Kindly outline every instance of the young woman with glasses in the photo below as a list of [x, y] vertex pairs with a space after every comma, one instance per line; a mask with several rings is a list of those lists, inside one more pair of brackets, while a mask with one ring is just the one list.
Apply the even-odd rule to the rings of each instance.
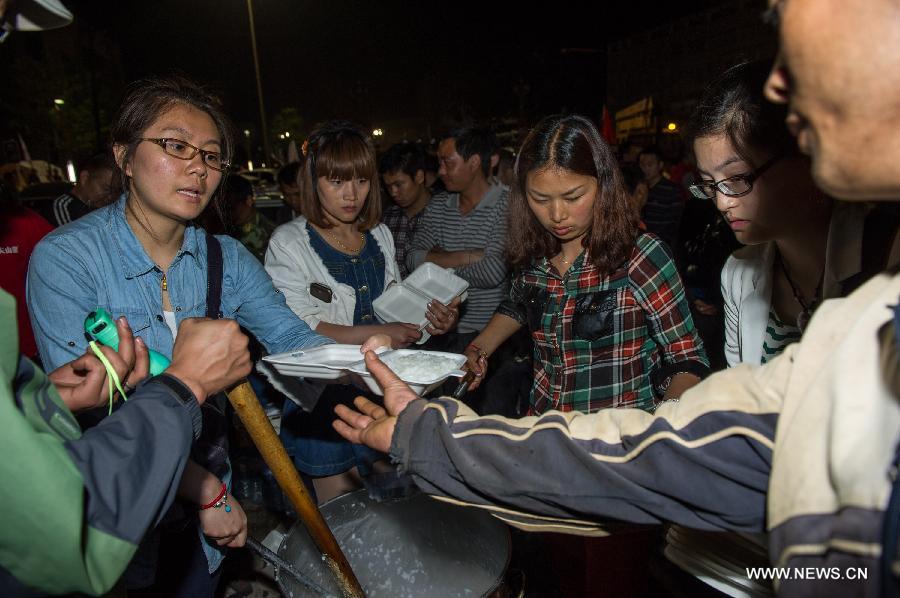
[[860, 272], [860, 251], [865, 209], [836, 205], [814, 185], [807, 158], [799, 153], [796, 141], [785, 126], [786, 108], [769, 103], [762, 95], [769, 65], [750, 63], [731, 68], [708, 87], [693, 114], [690, 125], [700, 179], [689, 188], [695, 196], [713, 201], [740, 242], [748, 246], [731, 255], [722, 272], [722, 290], [725, 303], [726, 357], [730, 367], [742, 362], [758, 364], [771, 359], [799, 337], [817, 306], [826, 298], [845, 294], [845, 283]]
[[[217, 98], [192, 81], [175, 77], [141, 81], [132, 86], [112, 124], [112, 146], [125, 191], [118, 201], [54, 231], [39, 244], [32, 257], [28, 275], [28, 303], [43, 363], [50, 371], [86, 352], [83, 324], [88, 313], [100, 306], [116, 317], [125, 316], [139, 343], [170, 356], [181, 320], [208, 315], [208, 289], [221, 282], [220, 305], [216, 316], [237, 320], [271, 352], [281, 352], [333, 342], [315, 333], [287, 307], [284, 296], [276, 291], [260, 263], [237, 240], [224, 236], [210, 237], [193, 223], [217, 192], [229, 166], [233, 148], [230, 126]], [[182, 513], [166, 531], [148, 535], [122, 579], [130, 594], [203, 597], [214, 595], [225, 546], [243, 546], [247, 532], [246, 516], [230, 492], [230, 467], [223, 435], [206, 437], [207, 431], [228, 429], [219, 413], [204, 411], [204, 435], [195, 444], [179, 488], [177, 505]], [[126, 395], [146, 373], [132, 372], [121, 381]], [[108, 412], [106, 407], [88, 411], [83, 424], [96, 422]], [[211, 247], [221, 247], [218, 277]]]
[[[713, 201], [743, 247], [728, 258], [721, 275], [725, 317], [725, 354], [729, 366], [766, 363], [800, 337], [807, 322], [821, 300], [849, 293], [848, 285], [861, 283], [861, 253], [865, 208], [835, 203], [814, 186], [808, 158], [799, 153], [796, 141], [785, 125], [786, 109], [764, 99], [763, 88], [771, 66], [760, 63], [744, 63], [726, 71], [708, 86], [694, 111], [689, 126], [700, 179], [689, 188], [696, 197]], [[733, 587], [747, 591], [746, 567], [767, 564], [765, 535], [713, 533], [672, 526], [667, 533], [665, 554], [670, 561], [722, 588]], [[673, 583], [682, 591], [694, 582], [708, 596], [711, 589], [676, 572]], [[771, 592], [764, 582], [750, 581], [751, 594]], [[716, 546], [717, 562], [706, 566], [710, 546]]]

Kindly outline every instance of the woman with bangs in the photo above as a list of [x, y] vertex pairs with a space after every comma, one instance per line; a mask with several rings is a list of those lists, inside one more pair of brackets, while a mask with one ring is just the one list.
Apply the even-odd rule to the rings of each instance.
[[466, 350], [470, 368], [483, 377], [489, 356], [521, 326], [528, 326], [534, 342], [534, 373], [528, 413], [535, 416], [550, 410], [592, 412], [605, 407], [636, 407], [651, 411], [658, 401], [676, 398], [708, 372], [708, 362], [692, 320], [682, 284], [668, 248], [653, 234], [640, 234], [637, 214], [624, 189], [621, 174], [610, 150], [589, 120], [579, 116], [548, 116], [526, 138], [518, 158], [510, 202], [507, 253], [518, 273], [513, 278], [509, 299], [503, 302], [487, 326]]
[[[374, 149], [358, 126], [335, 120], [314, 131], [308, 140], [305, 163], [298, 176], [302, 216], [278, 228], [270, 239], [265, 268], [287, 300], [288, 306], [316, 332], [347, 344], [361, 344], [376, 334], [389, 336], [392, 348], [404, 348], [422, 337], [417, 324], [377, 322], [372, 304], [389, 284], [400, 281], [391, 231], [380, 222], [381, 204]], [[280, 435], [299, 470], [315, 479], [314, 487], [320, 502], [356, 484], [356, 472], [365, 478], [370, 474], [372, 464], [386, 456], [344, 441], [331, 427], [336, 403], [349, 404], [361, 391], [352, 385], [309, 385], [290, 393], [302, 406], [293, 401], [286, 401]], [[443, 334], [453, 326], [459, 313], [455, 305], [429, 304], [429, 332], [434, 335]]]

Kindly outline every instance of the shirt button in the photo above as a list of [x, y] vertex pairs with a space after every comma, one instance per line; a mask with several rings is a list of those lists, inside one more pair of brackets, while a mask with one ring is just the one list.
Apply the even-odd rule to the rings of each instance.
[[159, 322], [163, 322], [164, 320], [163, 316], [157, 313], [156, 318]]
[[362, 285], [359, 289], [358, 288], [359, 292], [363, 292], [364, 293], [368, 291], [368, 286], [366, 285]]
[[368, 314], [364, 315], [363, 315], [361, 319], [367, 321], [372, 319], [372, 316]]
[[356, 258], [351, 258], [350, 262], [354, 264], [358, 263], [359, 260]]
[[175, 309], [176, 312], [181, 312], [182, 310], [183, 309], [179, 306], [178, 305]]

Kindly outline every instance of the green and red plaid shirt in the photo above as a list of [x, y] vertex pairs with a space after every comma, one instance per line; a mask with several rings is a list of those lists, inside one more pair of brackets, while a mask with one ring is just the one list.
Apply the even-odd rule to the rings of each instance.
[[507, 300], [500, 305], [498, 312], [515, 319], [530, 329], [534, 343], [534, 378], [530, 399], [530, 414], [541, 414], [550, 410], [592, 412], [609, 407], [636, 407], [650, 411], [673, 375], [686, 371], [702, 377], [708, 372], [708, 361], [693, 322], [680, 278], [669, 249], [654, 235], [642, 234], [637, 240], [630, 259], [609, 275], [603, 276], [582, 252], [563, 277], [544, 257], [515, 277]]

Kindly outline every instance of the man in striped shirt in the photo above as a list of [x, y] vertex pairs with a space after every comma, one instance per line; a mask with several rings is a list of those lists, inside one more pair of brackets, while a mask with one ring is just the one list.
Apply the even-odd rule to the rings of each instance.
[[450, 132], [438, 146], [439, 174], [449, 191], [434, 196], [422, 215], [407, 255], [407, 265], [411, 271], [427, 260], [445, 268], [453, 268], [456, 274], [469, 283], [468, 298], [462, 306], [458, 327], [458, 341], [446, 350], [461, 350], [488, 322], [501, 300], [506, 297], [508, 286], [507, 267], [504, 259], [508, 187], [489, 180], [492, 156], [497, 153], [496, 137], [486, 129], [466, 128]]
[[98, 154], [85, 161], [79, 170], [78, 181], [72, 189], [53, 200], [52, 205], [41, 210], [43, 216], [56, 227], [62, 226], [85, 215], [93, 210], [111, 203], [116, 197], [113, 182], [114, 163], [111, 156], [104, 154]]

